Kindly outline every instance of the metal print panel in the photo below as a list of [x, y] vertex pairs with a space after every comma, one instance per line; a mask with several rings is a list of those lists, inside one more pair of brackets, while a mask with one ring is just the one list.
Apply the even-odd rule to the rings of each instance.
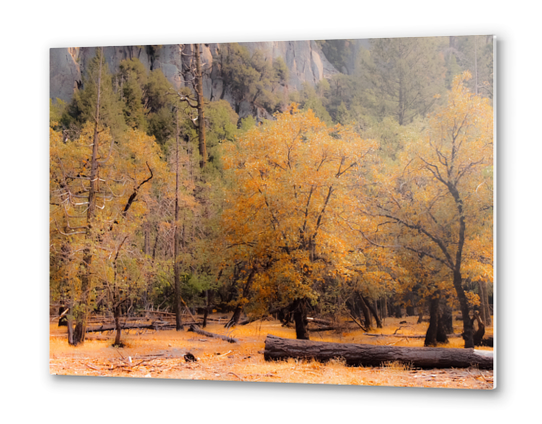
[[494, 389], [494, 196], [494, 36], [474, 36], [68, 48], [50, 50], [50, 370], [51, 374], [267, 382], [482, 389]]

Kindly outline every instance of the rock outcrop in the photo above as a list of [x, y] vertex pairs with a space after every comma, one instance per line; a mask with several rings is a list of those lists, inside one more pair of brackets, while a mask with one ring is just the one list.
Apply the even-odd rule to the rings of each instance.
[[282, 57], [288, 67], [290, 76], [288, 83], [290, 89], [295, 90], [299, 90], [304, 82], [314, 85], [323, 79], [330, 77], [338, 72], [326, 58], [317, 43], [313, 40], [306, 40], [304, 41], [264, 42], [259, 42], [239, 43], [245, 46], [252, 52], [258, 49], [271, 59]]
[[[256, 42], [240, 43], [252, 53], [259, 48], [270, 61], [281, 56], [289, 69], [289, 80], [286, 88], [291, 91], [299, 90], [304, 82], [314, 85], [324, 78], [330, 77], [338, 72], [326, 58], [315, 41], [306, 40], [302, 41]], [[188, 61], [190, 45], [174, 44], [159, 46], [112, 46], [104, 47], [104, 54], [111, 72], [117, 72], [121, 60], [137, 57], [148, 70], [160, 69], [177, 90], [184, 85], [182, 73], [184, 67], [189, 66]], [[54, 48], [50, 50], [50, 97], [68, 101], [72, 98], [74, 91], [82, 81], [82, 73], [87, 63], [95, 54], [95, 47], [82, 47], [78, 48]], [[220, 78], [212, 74], [204, 82], [204, 94], [208, 99], [228, 98], [228, 93], [223, 93], [224, 87]], [[204, 67], [208, 69], [212, 67], [213, 58], [221, 44], [204, 44], [202, 51], [202, 59]]]
[[50, 49], [50, 98], [54, 99], [58, 98], [65, 101], [69, 101], [81, 80], [81, 70], [78, 59], [79, 48], [63, 48], [61, 49]]

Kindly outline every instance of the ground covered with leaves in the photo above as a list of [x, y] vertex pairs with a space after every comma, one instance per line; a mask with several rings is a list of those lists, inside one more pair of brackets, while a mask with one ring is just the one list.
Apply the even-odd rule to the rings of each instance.
[[[266, 362], [263, 356], [266, 334], [295, 339], [295, 329], [281, 326], [278, 321], [260, 321], [226, 330], [221, 322], [215, 321], [204, 330], [215, 333], [235, 337], [239, 343], [229, 343], [220, 339], [203, 337], [193, 332], [172, 330], [162, 331], [142, 330], [123, 333], [124, 348], [113, 347], [114, 334], [89, 333], [83, 345], [73, 347], [68, 345], [66, 327], [58, 327], [56, 322], [52, 322], [50, 328], [50, 374], [63, 375], [181, 379], [256, 382], [297, 383], [347, 385], [453, 388], [472, 389], [494, 389], [494, 374], [492, 370], [480, 370], [476, 368], [420, 370], [398, 362], [384, 364], [380, 367], [349, 367], [339, 360], [334, 360], [324, 364], [314, 361], [289, 360], [277, 362]], [[423, 338], [416, 337], [424, 334], [428, 323], [416, 324], [417, 316], [404, 319], [387, 318], [383, 329], [375, 330], [370, 336], [359, 330], [347, 327], [341, 331], [330, 331], [311, 334], [311, 340], [334, 342], [416, 347], [423, 347]], [[459, 337], [450, 337], [450, 343], [439, 347], [462, 347], [463, 340]], [[460, 326], [457, 322], [455, 332], [460, 334]], [[191, 361], [190, 353], [196, 359]], [[487, 331], [492, 335], [492, 328]], [[407, 320], [406, 324], [398, 323]]]

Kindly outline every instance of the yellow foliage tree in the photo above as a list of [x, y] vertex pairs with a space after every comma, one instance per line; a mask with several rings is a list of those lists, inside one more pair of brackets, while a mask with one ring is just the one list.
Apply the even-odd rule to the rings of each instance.
[[315, 283], [323, 284], [330, 278], [345, 280], [351, 276], [360, 254], [349, 247], [346, 220], [352, 213], [353, 202], [350, 193], [353, 186], [363, 184], [362, 178], [363, 172], [357, 172], [358, 179], [353, 183], [354, 171], [366, 167], [376, 146], [373, 142], [363, 141], [350, 128], [340, 127], [329, 128], [315, 117], [313, 111], [301, 112], [294, 105], [287, 111], [276, 116], [276, 120], [250, 130], [238, 140], [224, 146], [224, 162], [232, 182], [232, 189], [227, 199], [222, 221], [226, 247], [232, 264], [242, 261], [246, 264], [245, 286], [240, 303], [246, 302], [249, 288], [268, 305], [274, 300], [291, 305], [296, 325], [297, 338], [309, 339], [306, 327], [306, 315], [309, 302], [317, 303], [318, 294], [314, 289]]
[[[372, 187], [359, 197], [359, 209], [365, 217], [370, 217], [373, 227], [363, 226], [366, 235], [387, 228], [388, 247], [405, 249], [421, 261], [429, 259], [425, 264], [436, 271], [441, 267], [446, 269], [448, 277], [454, 287], [463, 317], [465, 347], [473, 347], [473, 326], [469, 314], [469, 304], [463, 285], [466, 277], [492, 279], [493, 183], [493, 109], [487, 101], [469, 92], [464, 83], [471, 75], [467, 72], [456, 77], [447, 99], [447, 104], [439, 111], [430, 116], [429, 127], [421, 137], [414, 135], [405, 141], [405, 147], [396, 163], [386, 168], [385, 172], [377, 173]], [[375, 244], [385, 245], [375, 237], [365, 237]]]
[[[76, 345], [84, 341], [88, 314], [94, 300], [107, 299], [114, 310], [117, 322], [121, 304], [127, 300], [128, 289], [141, 282], [139, 267], [128, 265], [136, 259], [122, 253], [134, 240], [135, 235], [147, 210], [147, 202], [141, 201], [148, 197], [152, 182], [159, 185], [165, 171], [158, 147], [153, 138], [136, 130], [129, 130], [120, 140], [113, 140], [108, 129], [88, 122], [77, 140], [63, 140], [61, 133], [51, 129], [50, 138], [51, 165], [50, 170], [50, 221], [52, 266], [51, 286], [58, 289], [59, 294], [64, 294], [70, 309], [68, 331], [70, 344]], [[120, 268], [119, 261], [124, 263]]]

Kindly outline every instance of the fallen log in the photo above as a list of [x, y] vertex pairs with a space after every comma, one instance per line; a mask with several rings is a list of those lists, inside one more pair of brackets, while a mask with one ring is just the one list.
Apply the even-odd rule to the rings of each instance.
[[[121, 330], [140, 329], [144, 329], [161, 330], [175, 328], [175, 324], [166, 322], [156, 322], [154, 321], [150, 323], [128, 324], [124, 324], [121, 326]], [[99, 332], [116, 330], [116, 326], [113, 324], [104, 324], [102, 325], [94, 326], [90, 326], [86, 328], [86, 332]]]
[[332, 326], [327, 326], [329, 327], [307, 327], [307, 330], [310, 332], [331, 331], [334, 330], [342, 329], [341, 328]]
[[197, 326], [192, 324], [189, 330], [201, 335], [213, 338], [218, 338], [226, 341], [230, 343], [237, 343], [238, 341], [237, 339], [230, 337], [208, 332], [203, 330]]
[[217, 322], [220, 323], [226, 320], [228, 318], [217, 318], [207, 317], [207, 321]]
[[[385, 334], [369, 333], [365, 333], [364, 336], [377, 337], [388, 337], [403, 338], [424, 339], [427, 337], [424, 335], [413, 335], [391, 334]], [[451, 333], [453, 334], [447, 334], [447, 337], [461, 337], [461, 334], [455, 333]]]
[[259, 320], [263, 318], [246, 318], [244, 319], [239, 321], [238, 324], [239, 325], [246, 325]]
[[387, 337], [406, 338], [414, 338], [425, 339], [426, 335], [411, 335], [391, 334], [385, 334], [369, 333], [365, 333], [364, 336], [375, 337]]
[[[153, 322], [141, 323], [126, 323], [121, 325], [121, 330], [140, 329], [163, 330], [172, 329], [176, 327], [176, 325], [174, 322], [162, 321], [151, 321]], [[98, 332], [116, 330], [116, 326], [113, 324], [101, 324], [103, 325], [91, 326], [87, 327], [86, 332]], [[201, 322], [188, 321], [190, 322], [183, 322], [182, 325], [199, 325]]]
[[313, 360], [325, 362], [335, 358], [344, 359], [347, 365], [354, 366], [380, 366], [385, 363], [398, 361], [410, 365], [415, 368], [465, 368], [476, 366], [481, 369], [493, 369], [493, 352], [470, 349], [450, 348], [421, 348], [340, 343], [320, 342], [304, 340], [285, 339], [268, 334], [265, 343], [264, 357], [265, 361], [284, 360], [290, 358]]
[[[121, 320], [123, 323], [130, 324], [138, 324], [144, 322], [156, 321], [169, 322], [169, 320], [157, 318], [141, 317], [122, 317]], [[114, 318], [98, 319], [92, 318], [87, 321], [87, 325], [103, 325], [114, 324]]]
[[175, 317], [176, 314], [174, 313], [159, 311], [147, 310], [142, 311], [145, 313], [157, 315], [163, 315]]
[[310, 323], [312, 320], [312, 322], [320, 324], [327, 326], [333, 326], [334, 324], [332, 321], [324, 319], [317, 318], [311, 317], [307, 317], [307, 319]]

